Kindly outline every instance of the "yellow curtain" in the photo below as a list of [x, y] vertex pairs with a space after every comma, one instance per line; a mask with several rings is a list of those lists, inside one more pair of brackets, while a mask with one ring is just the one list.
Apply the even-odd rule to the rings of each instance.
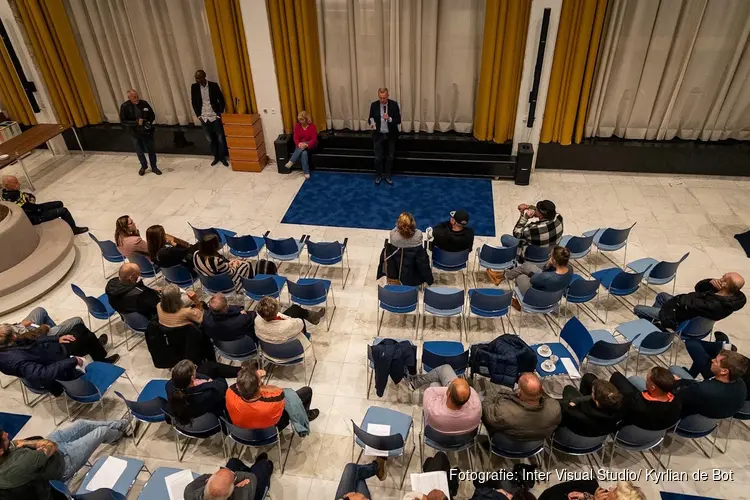
[[599, 46], [604, 26], [607, 0], [564, 0], [561, 13], [540, 140], [544, 143], [555, 142], [568, 146], [574, 141], [580, 143], [583, 135], [586, 116]]
[[18, 10], [38, 66], [41, 72], [55, 112], [59, 122], [79, 127], [102, 122], [101, 114], [63, 4], [62, 0], [15, 0]]
[[243, 114], [256, 113], [257, 109], [243, 21], [239, 4], [239, 0], [205, 0], [208, 22], [210, 29], [218, 73], [219, 82], [226, 101], [226, 112]]
[[267, 0], [274, 56], [284, 129], [287, 134], [292, 131], [299, 112], [306, 109], [319, 131], [326, 128], [325, 107], [315, 0]]
[[480, 76], [477, 93], [473, 132], [475, 137], [480, 140], [492, 140], [498, 143], [502, 143], [512, 138], [515, 125], [515, 117], [520, 85], [531, 4], [531, 0], [487, 0], [486, 3]]
[[4, 44], [0, 40], [0, 100], [8, 114], [10, 119], [26, 125], [33, 125], [37, 123], [32, 109], [15, 68], [12, 63], [10, 56]]

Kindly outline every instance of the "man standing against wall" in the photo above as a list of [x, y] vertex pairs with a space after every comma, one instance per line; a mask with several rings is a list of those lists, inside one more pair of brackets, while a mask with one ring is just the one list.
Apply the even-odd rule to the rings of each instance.
[[[402, 122], [398, 102], [389, 99], [389, 90], [385, 88], [378, 88], [378, 95], [379, 99], [371, 104], [370, 112], [368, 121], [373, 132], [376, 178], [374, 183], [378, 186], [383, 178], [389, 185], [393, 184], [391, 177], [396, 141], [399, 134], [398, 125]], [[385, 169], [384, 166], [384, 156], [385, 158]]]
[[198, 69], [195, 74], [195, 82], [191, 87], [191, 96], [192, 104], [195, 114], [199, 119], [208, 140], [214, 160], [210, 165], [214, 166], [220, 162], [225, 166], [229, 166], [225, 156], [225, 137], [221, 120], [221, 115], [225, 109], [225, 99], [217, 82], [207, 81], [205, 71]]
[[148, 153], [152, 171], [159, 176], [163, 173], [158, 169], [156, 162], [157, 162], [154, 146], [154, 128], [155, 114], [152, 107], [147, 101], [139, 99], [138, 93], [134, 88], [127, 91], [127, 100], [120, 106], [120, 121], [130, 132], [137, 155], [141, 165], [139, 175], [144, 176], [148, 166], [144, 153]]

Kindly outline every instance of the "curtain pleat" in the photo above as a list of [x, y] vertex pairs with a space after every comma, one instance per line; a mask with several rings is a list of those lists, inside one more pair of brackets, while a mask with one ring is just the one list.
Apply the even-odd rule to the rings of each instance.
[[587, 110], [604, 23], [608, 0], [564, 0], [558, 30], [540, 141], [544, 143], [554, 142], [569, 146], [573, 142], [580, 143], [583, 136]]
[[239, 0], [205, 0], [205, 4], [219, 79], [220, 84], [226, 100], [227, 112], [244, 114], [257, 112], [257, 108], [245, 33], [240, 7]]
[[102, 119], [97, 102], [90, 84], [84, 63], [78, 49], [62, 0], [15, 0], [27, 36], [31, 44], [36, 62], [40, 70], [58, 121], [78, 127], [100, 123]]
[[269, 21], [281, 106], [282, 118], [285, 132], [290, 133], [297, 119], [297, 114], [303, 110], [308, 112], [319, 130], [326, 129], [325, 103], [321, 65], [318, 28], [315, 0], [267, 0]]
[[487, 0], [486, 4], [480, 75], [477, 93], [474, 121], [474, 136], [480, 140], [491, 140], [498, 143], [502, 143], [512, 138], [515, 124], [515, 117], [521, 78], [531, 2], [526, 0]]
[[37, 123], [32, 109], [15, 68], [12, 63], [10, 56], [4, 44], [0, 40], [0, 101], [3, 107], [7, 112], [10, 119], [26, 125], [33, 125]]

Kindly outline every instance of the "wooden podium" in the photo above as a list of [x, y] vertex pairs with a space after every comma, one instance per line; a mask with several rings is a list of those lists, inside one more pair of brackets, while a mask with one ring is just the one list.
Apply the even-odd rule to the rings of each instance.
[[259, 114], [235, 114], [223, 113], [221, 117], [227, 143], [232, 171], [239, 171], [258, 172], [262, 171], [268, 160], [266, 153], [261, 119]]

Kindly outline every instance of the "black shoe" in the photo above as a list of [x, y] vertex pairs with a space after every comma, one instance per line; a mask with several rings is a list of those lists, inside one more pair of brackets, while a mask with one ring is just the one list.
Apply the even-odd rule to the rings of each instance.
[[262, 452], [256, 457], [255, 462], [256, 463], [263, 460], [268, 460], [268, 455], [266, 452]]
[[147, 169], [142, 167], [139, 171], [138, 174], [141, 176], [145, 175], [146, 171], [146, 170]]
[[382, 177], [378, 175], [375, 179], [375, 186], [380, 185], [381, 181], [382, 181]]
[[103, 362], [111, 364], [115, 364], [120, 358], [120, 355], [118, 354], [114, 354], [104, 359]]
[[718, 331], [714, 333], [714, 338], [716, 341], [720, 341], [723, 343], [730, 343], [730, 341], [728, 337], [725, 333]]
[[386, 176], [384, 179], [387, 184], [392, 185], [393, 185], [393, 182], [389, 176]]
[[228, 161], [224, 158], [223, 158], [219, 161], [226, 167], [228, 167], [229, 166]]
[[379, 480], [382, 481], [386, 479], [387, 475], [387, 466], [386, 468], [387, 462], [384, 457], [377, 457], [375, 461], [376, 461], [378, 467], [376, 475]]
[[307, 321], [314, 325], [318, 325], [323, 317], [325, 316], [325, 308], [323, 308], [316, 312], [310, 312], [307, 318]]
[[308, 419], [311, 423], [313, 421], [319, 416], [320, 412], [318, 409], [310, 409], [312, 410], [308, 410], [307, 415], [308, 415]]
[[99, 338], [99, 340], [102, 346], [105, 346], [108, 342], [108, 335], [106, 334], [102, 334]]
[[79, 235], [85, 233], [89, 231], [89, 228], [84, 226], [80, 226], [73, 229], [73, 234], [75, 235]]
[[212, 161], [211, 166], [214, 166], [219, 163], [220, 160], [217, 158], [216, 158]]
[[152, 167], [152, 172], [156, 174], [157, 175], [162, 175], [162, 171], [157, 168], [159, 167]]

